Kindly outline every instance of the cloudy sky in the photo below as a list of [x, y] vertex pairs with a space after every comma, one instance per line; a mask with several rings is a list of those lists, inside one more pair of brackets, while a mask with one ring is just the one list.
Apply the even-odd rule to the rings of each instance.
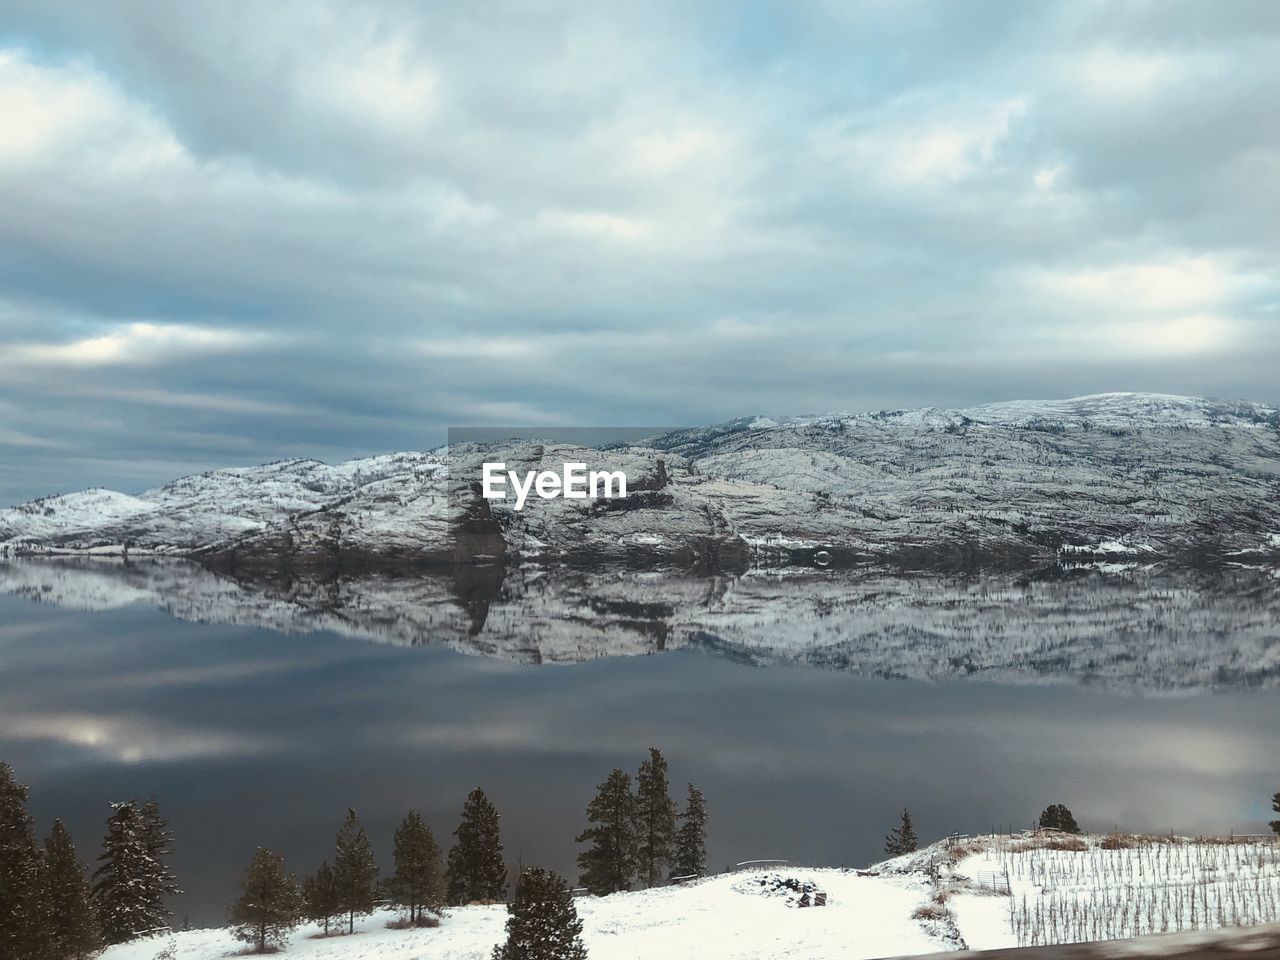
[[448, 424], [686, 424], [754, 413], [795, 413], [1144, 390], [1280, 401], [1280, 121], [1280, 5], [1268, 1], [1217, 3], [553, 3], [100, 3], [0, 0], [0, 503], [99, 483], [133, 491], [191, 470], [291, 456], [331, 458], [441, 443]]

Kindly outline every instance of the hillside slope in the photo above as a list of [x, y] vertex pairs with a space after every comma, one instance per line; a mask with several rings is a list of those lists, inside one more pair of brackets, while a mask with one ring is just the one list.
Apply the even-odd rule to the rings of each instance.
[[[1080, 837], [1052, 833], [950, 838], [861, 871], [783, 866], [719, 875], [691, 884], [575, 900], [591, 960], [698, 956], [702, 960], [842, 960], [1104, 940], [1275, 923], [1280, 919], [1280, 849], [1272, 842], [1235, 838], [1218, 839], [1144, 836]], [[439, 928], [405, 931], [388, 929], [389, 911], [361, 920], [354, 935], [320, 937], [312, 924], [298, 929], [281, 957], [310, 960], [486, 960], [503, 936], [504, 906], [469, 906], [448, 909]], [[204, 930], [172, 935], [177, 960], [220, 960], [239, 949], [228, 930]], [[101, 960], [152, 960], [167, 941], [156, 939], [108, 949]], [[826, 906], [806, 906], [818, 890], [826, 894]]]
[[[599, 451], [555, 443], [521, 442], [375, 457], [329, 466], [312, 461], [290, 461], [186, 477], [136, 497], [100, 490], [45, 499], [0, 511], [0, 554], [158, 554], [187, 556], [246, 577], [275, 573], [396, 571], [483, 561], [585, 565], [673, 566], [697, 572], [736, 572], [755, 566], [876, 564], [911, 569], [1030, 568], [1062, 558], [1126, 558], [1196, 565], [1211, 562], [1268, 562], [1280, 557], [1280, 412], [1263, 405], [1137, 394], [1113, 394], [1063, 401], [1003, 403], [963, 410], [919, 410], [773, 420], [758, 418], [653, 437], [646, 445]], [[568, 459], [627, 471], [630, 496], [614, 503], [532, 499], [521, 513], [510, 504], [480, 500], [474, 487], [481, 461], [502, 458], [513, 469], [557, 469]]]
[[[837, 958], [851, 960], [946, 950], [949, 941], [931, 933], [910, 916], [927, 894], [919, 878], [865, 878], [838, 870], [802, 869], [786, 873], [786, 877], [813, 884], [829, 893], [828, 907], [799, 909], [785, 896], [770, 894], [756, 882], [761, 874], [731, 874], [692, 885], [577, 899], [576, 904], [584, 924], [583, 938], [592, 960], [618, 960], [697, 956], [706, 960], [781, 960], [788, 958]], [[494, 946], [502, 940], [506, 914], [504, 906], [472, 906], [449, 909], [439, 928], [413, 931], [387, 930], [388, 913], [379, 913], [358, 923], [356, 935], [316, 939], [314, 926], [300, 928], [281, 957], [313, 960], [489, 960]], [[221, 960], [241, 948], [225, 929], [173, 935], [177, 960]], [[152, 960], [166, 943], [161, 938], [109, 949], [100, 960]]]

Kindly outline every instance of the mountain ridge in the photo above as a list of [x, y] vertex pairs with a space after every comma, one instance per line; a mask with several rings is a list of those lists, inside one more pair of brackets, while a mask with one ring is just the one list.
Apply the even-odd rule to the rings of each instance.
[[[1156, 560], [1176, 564], [1273, 562], [1280, 553], [1280, 411], [1266, 404], [1140, 393], [1113, 393], [1050, 401], [1009, 401], [959, 409], [928, 408], [788, 418], [753, 417], [680, 430], [605, 451], [529, 440], [386, 454], [329, 464], [307, 458], [188, 475], [134, 495], [98, 488], [31, 501], [0, 511], [0, 557], [61, 554], [178, 556], [249, 578], [303, 572], [411, 571], [474, 563], [661, 566], [711, 573], [777, 566], [894, 566], [904, 569], [1028, 569], [1068, 557]], [[531, 500], [524, 511], [480, 498], [472, 488], [481, 461], [497, 455], [529, 470], [582, 458], [627, 471], [632, 495], [615, 504]]]

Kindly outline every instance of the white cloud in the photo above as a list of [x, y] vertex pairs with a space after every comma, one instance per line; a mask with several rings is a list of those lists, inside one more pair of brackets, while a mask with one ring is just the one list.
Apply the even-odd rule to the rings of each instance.
[[1269, 280], [1259, 273], [1237, 267], [1225, 256], [1177, 254], [1085, 268], [1034, 268], [1019, 277], [1028, 303], [1041, 319], [1037, 326], [1020, 332], [1017, 340], [1044, 345], [1061, 354], [1112, 360], [1127, 357], [1149, 359], [1206, 356], [1243, 347], [1258, 328], [1249, 318], [1251, 300], [1268, 288]]
[[1127, 99], [1149, 96], [1185, 73], [1185, 59], [1176, 60], [1169, 55], [1102, 46], [1083, 54], [1074, 53], [1066, 68], [1085, 92], [1093, 97], [1104, 100], [1118, 97]]
[[47, 66], [35, 63], [18, 50], [0, 50], [0, 118], [0, 165], [30, 165], [48, 161], [53, 157], [74, 154], [95, 164], [107, 164], [114, 169], [139, 171], [181, 156], [183, 149], [150, 111], [124, 97], [104, 75], [79, 62], [61, 66]]
[[1030, 99], [1022, 95], [975, 107], [967, 96], [940, 103], [922, 103], [921, 98], [913, 95], [866, 114], [856, 114], [820, 131], [814, 148], [822, 159], [846, 164], [875, 179], [907, 185], [949, 184], [971, 177], [992, 165], [1002, 144], [1030, 109]]
[[709, 328], [710, 336], [730, 340], [755, 340], [772, 338], [778, 336], [779, 318], [752, 320], [737, 316], [727, 316], [714, 319]]
[[1266, 281], [1257, 274], [1236, 269], [1218, 256], [1177, 254], [1164, 258], [1077, 269], [1036, 269], [1028, 273], [1032, 289], [1089, 310], [1159, 313], [1212, 310], [1230, 305], [1233, 300], [1259, 289]]
[[298, 94], [321, 111], [343, 110], [359, 120], [372, 120], [392, 128], [405, 124], [417, 133], [430, 121], [436, 107], [439, 80], [434, 71], [418, 61], [401, 38], [363, 45], [353, 44], [345, 45], [340, 58], [332, 58], [311, 64], [298, 80]]
[[1046, 191], [1053, 190], [1058, 184], [1064, 173], [1064, 167], [1060, 164], [1038, 168], [1033, 175], [1033, 183], [1038, 189]]
[[665, 175], [708, 164], [720, 165], [728, 159], [731, 144], [725, 133], [705, 121], [687, 120], [628, 135], [625, 131], [618, 131], [625, 158], [631, 168], [645, 175]]
[[1096, 96], [1107, 97], [1118, 95], [1137, 96], [1148, 94], [1185, 71], [1185, 62], [1180, 62], [1165, 54], [1119, 49], [1112, 47], [1100, 47], [1078, 58], [1077, 72], [1085, 89]]
[[526, 357], [542, 351], [542, 346], [533, 341], [501, 336], [488, 337], [445, 337], [420, 341], [416, 344], [418, 352], [429, 357], [452, 359], [493, 359]]
[[651, 226], [643, 220], [603, 211], [579, 210], [547, 210], [539, 216], [540, 223], [551, 232], [574, 237], [615, 241], [631, 241], [643, 239], [651, 234]]
[[1237, 344], [1246, 325], [1232, 317], [1210, 314], [1197, 314], [1164, 319], [1122, 321], [1094, 333], [1096, 347], [1104, 351], [1110, 345], [1129, 353], [1172, 356], [1183, 355], [1202, 355]]
[[21, 431], [8, 429], [0, 425], [0, 446], [28, 448], [49, 450], [69, 448], [69, 444], [59, 441], [42, 437], [37, 437]]
[[106, 333], [64, 343], [23, 343], [12, 346], [6, 352], [9, 361], [22, 365], [66, 367], [89, 367], [156, 364], [180, 356], [241, 351], [273, 341], [275, 337], [261, 332], [217, 329], [185, 325], [136, 322], [123, 325]]

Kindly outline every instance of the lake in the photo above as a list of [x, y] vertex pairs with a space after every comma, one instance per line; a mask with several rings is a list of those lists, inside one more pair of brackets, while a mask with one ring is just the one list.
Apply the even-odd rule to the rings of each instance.
[[445, 848], [467, 790], [482, 785], [500, 810], [509, 863], [546, 864], [574, 878], [575, 838], [596, 785], [615, 765], [634, 772], [649, 745], [663, 749], [679, 796], [691, 780], [708, 794], [710, 864], [769, 857], [816, 865], [873, 862], [902, 805], [911, 808], [922, 838], [1028, 824], [1051, 802], [1066, 802], [1086, 829], [1261, 832], [1279, 781], [1274, 742], [1280, 727], [1280, 638], [1274, 578], [1268, 570], [1198, 577], [1082, 574], [999, 581], [768, 578], [716, 583], [624, 573], [599, 581], [507, 576], [499, 583], [235, 584], [183, 566], [0, 564], [0, 754], [32, 789], [31, 809], [43, 834], [57, 815], [67, 821], [86, 860], [95, 856], [110, 801], [156, 794], [177, 835], [176, 870], [186, 891], [173, 908], [199, 925], [220, 923], [255, 845], [273, 846], [302, 874], [326, 857], [347, 806], [357, 807], [386, 870], [394, 827], [410, 806], [421, 810]]

